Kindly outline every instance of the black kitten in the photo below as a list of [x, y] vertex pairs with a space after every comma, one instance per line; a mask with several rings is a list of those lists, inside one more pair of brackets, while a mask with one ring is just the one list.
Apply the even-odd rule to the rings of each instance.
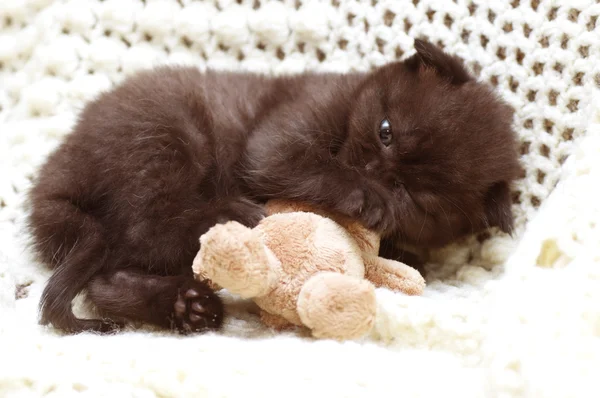
[[[218, 297], [205, 285], [192, 279], [191, 263], [199, 248], [198, 237], [216, 223], [232, 219], [253, 227], [263, 216], [263, 202], [271, 197], [304, 200], [350, 215], [383, 232], [388, 240], [425, 247], [444, 245], [456, 238], [496, 225], [508, 233], [513, 228], [509, 184], [519, 173], [515, 136], [511, 128], [512, 110], [468, 74], [459, 60], [447, 55], [429, 43], [416, 40], [417, 53], [404, 62], [391, 63], [368, 73], [342, 74], [306, 74], [273, 78], [243, 73], [205, 72], [192, 68], [162, 68], [140, 73], [87, 105], [72, 133], [46, 162], [31, 193], [30, 225], [36, 249], [43, 262], [56, 269], [41, 297], [42, 322], [70, 332], [111, 330], [116, 324], [130, 319], [190, 332], [220, 327], [224, 310]], [[73, 298], [83, 290], [107, 319], [77, 319], [70, 308]]]

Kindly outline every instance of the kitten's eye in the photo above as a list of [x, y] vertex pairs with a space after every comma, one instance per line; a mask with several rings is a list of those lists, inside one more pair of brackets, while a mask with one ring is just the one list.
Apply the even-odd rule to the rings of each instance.
[[386, 146], [386, 147], [390, 145], [392, 141], [392, 132], [391, 125], [388, 119], [383, 119], [380, 124], [379, 129], [379, 136], [382, 143], [382, 144]]

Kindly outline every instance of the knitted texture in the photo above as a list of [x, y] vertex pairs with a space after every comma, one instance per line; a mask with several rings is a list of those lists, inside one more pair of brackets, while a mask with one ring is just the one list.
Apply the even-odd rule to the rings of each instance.
[[[127, 0], [86, 1], [4, 0], [0, 1], [0, 353], [0, 396], [66, 396], [77, 393], [92, 396], [235, 396], [242, 395], [279, 396], [456, 396], [597, 397], [600, 388], [594, 370], [600, 369], [600, 187], [600, 4], [592, 0], [452, 0], [335, 0], [325, 1], [211, 0], [207, 1]], [[61, 337], [55, 331], [37, 325], [37, 302], [49, 273], [33, 261], [22, 229], [25, 212], [24, 196], [39, 165], [70, 130], [85, 102], [139, 69], [165, 63], [277, 73], [307, 70], [332, 71], [364, 70], [410, 55], [415, 37], [424, 37], [464, 59], [480, 80], [491, 83], [516, 110], [515, 127], [520, 137], [525, 177], [515, 185], [514, 197], [518, 231], [514, 239], [498, 234], [473, 238], [431, 254], [424, 297], [408, 297], [382, 289], [377, 292], [379, 311], [374, 331], [365, 341], [348, 343], [315, 342], [297, 333], [277, 334], [262, 327], [253, 306], [223, 293], [231, 311], [222, 333], [183, 338], [147, 329], [106, 338], [89, 334]], [[90, 312], [78, 304], [77, 313]]]

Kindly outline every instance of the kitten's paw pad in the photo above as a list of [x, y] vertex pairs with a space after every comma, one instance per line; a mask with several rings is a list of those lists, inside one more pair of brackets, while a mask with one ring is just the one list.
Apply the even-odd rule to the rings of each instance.
[[204, 331], [212, 329], [217, 329], [221, 326], [223, 317], [223, 308], [220, 299], [205, 285], [197, 281], [190, 281], [180, 288], [174, 306], [174, 325], [179, 332], [185, 334]]

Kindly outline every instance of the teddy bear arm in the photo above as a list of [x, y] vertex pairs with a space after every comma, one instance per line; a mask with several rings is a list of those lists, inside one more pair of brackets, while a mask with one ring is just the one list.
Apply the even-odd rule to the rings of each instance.
[[375, 286], [387, 288], [395, 291], [399, 291], [409, 295], [418, 295], [422, 293], [425, 286], [425, 280], [417, 270], [407, 265], [397, 261], [385, 259], [374, 255], [363, 255], [363, 259], [365, 267], [365, 278], [372, 282]]

